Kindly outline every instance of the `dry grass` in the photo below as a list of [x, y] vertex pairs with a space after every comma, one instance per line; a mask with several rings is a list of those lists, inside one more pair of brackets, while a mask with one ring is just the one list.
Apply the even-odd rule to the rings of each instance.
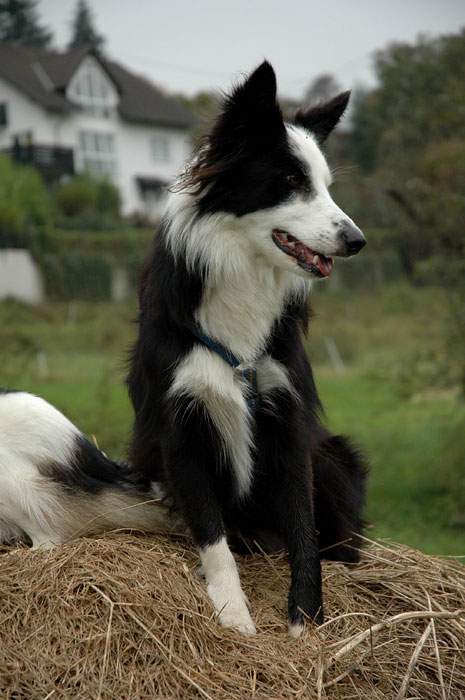
[[202, 585], [195, 575], [197, 556], [183, 541], [119, 532], [101, 538], [80, 540], [48, 552], [4, 549], [0, 559], [0, 697], [5, 700], [78, 698], [89, 699], [208, 698], [216, 700], [307, 698], [362, 699], [410, 698], [458, 700], [465, 697], [465, 570], [455, 561], [430, 557], [404, 547], [369, 543], [362, 564], [352, 568], [333, 563], [323, 565], [327, 623], [318, 629], [310, 627], [301, 640], [291, 640], [286, 633], [285, 603], [288, 575], [285, 557], [250, 557], [240, 560], [241, 576], [259, 632], [256, 637], [248, 638], [218, 628]]

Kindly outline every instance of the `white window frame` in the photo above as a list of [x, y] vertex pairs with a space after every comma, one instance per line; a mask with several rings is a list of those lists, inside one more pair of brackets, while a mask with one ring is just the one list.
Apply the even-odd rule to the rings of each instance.
[[81, 130], [78, 135], [79, 141], [78, 147], [82, 169], [97, 177], [107, 177], [114, 178], [117, 173], [116, 141], [114, 133], [88, 130]]
[[109, 117], [113, 112], [117, 102], [116, 94], [112, 84], [100, 67], [98, 63], [88, 58], [78, 69], [69, 86], [68, 97], [87, 112], [95, 116], [100, 116]]
[[166, 163], [170, 162], [171, 158], [171, 139], [166, 133], [154, 133], [151, 137], [151, 150], [152, 158], [155, 162]]

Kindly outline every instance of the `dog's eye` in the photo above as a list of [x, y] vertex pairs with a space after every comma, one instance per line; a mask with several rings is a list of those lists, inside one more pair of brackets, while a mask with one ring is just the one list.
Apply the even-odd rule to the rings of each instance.
[[294, 188], [298, 188], [301, 184], [301, 178], [299, 175], [295, 174], [291, 174], [286, 176], [286, 180], [289, 185]]

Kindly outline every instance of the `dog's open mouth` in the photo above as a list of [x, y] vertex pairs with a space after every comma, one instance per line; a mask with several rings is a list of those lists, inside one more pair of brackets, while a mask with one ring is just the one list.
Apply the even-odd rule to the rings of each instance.
[[331, 274], [333, 267], [333, 259], [311, 249], [295, 237], [282, 230], [274, 229], [272, 232], [272, 238], [275, 244], [285, 253], [289, 256], [294, 258], [299, 266], [305, 270], [314, 274], [320, 277], [327, 277]]

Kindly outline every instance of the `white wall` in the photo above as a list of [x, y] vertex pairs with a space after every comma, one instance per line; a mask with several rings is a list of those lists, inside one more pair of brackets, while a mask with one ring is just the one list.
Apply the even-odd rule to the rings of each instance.
[[[170, 183], [182, 168], [190, 155], [191, 145], [187, 133], [181, 130], [140, 125], [124, 121], [116, 114], [108, 118], [98, 117], [84, 113], [74, 113], [63, 123], [60, 131], [61, 145], [72, 146], [75, 152], [75, 165], [77, 170], [83, 169], [79, 149], [79, 131], [89, 131], [113, 134], [115, 142], [117, 169], [113, 180], [120, 190], [123, 202], [123, 214], [144, 210], [144, 203], [141, 199], [135, 178], [142, 177], [164, 180]], [[166, 162], [154, 160], [151, 147], [151, 138], [160, 131], [168, 137], [170, 145], [170, 159]]]
[[7, 102], [7, 127], [0, 127], [0, 148], [12, 147], [14, 136], [22, 132], [28, 131], [32, 132], [33, 139], [38, 142], [51, 145], [55, 143], [60, 129], [62, 118], [47, 112], [35, 102], [22, 94], [14, 87], [0, 78], [0, 102]]
[[[1, 249], [0, 254], [0, 299], [13, 298], [29, 304], [38, 304], [44, 302], [46, 297], [43, 279], [39, 265], [35, 262], [28, 250], [20, 249]], [[124, 268], [116, 268], [112, 270], [111, 285], [111, 298], [115, 301], [122, 301], [133, 297], [135, 293], [131, 286], [128, 273]]]
[[[181, 170], [190, 154], [191, 148], [189, 139], [185, 131], [159, 127], [141, 126], [125, 122], [121, 124], [117, 139], [119, 166], [118, 183], [123, 194], [125, 214], [141, 208], [142, 204], [136, 181], [136, 176], [163, 180], [170, 183]], [[158, 133], [162, 133], [168, 138], [170, 157], [168, 161], [156, 160], [153, 155], [151, 139]]]
[[42, 302], [44, 298], [44, 287], [42, 278], [39, 268], [28, 251], [19, 249], [6, 249], [0, 251], [0, 299], [11, 297], [28, 303], [35, 304]]
[[[94, 107], [98, 106], [111, 109], [117, 106], [119, 97], [116, 87], [112, 81], [96, 59], [89, 55], [81, 61], [70, 80], [66, 88], [66, 95], [69, 100], [78, 104], [82, 104]], [[92, 97], [89, 93], [88, 79], [90, 78], [94, 84], [93, 86]]]

